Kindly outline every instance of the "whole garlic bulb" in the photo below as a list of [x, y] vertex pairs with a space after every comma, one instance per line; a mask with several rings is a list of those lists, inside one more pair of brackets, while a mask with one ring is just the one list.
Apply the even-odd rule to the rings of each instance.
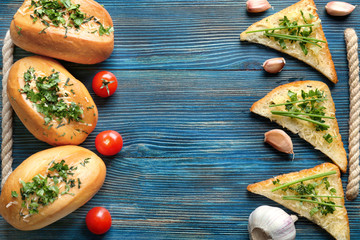
[[264, 205], [257, 208], [250, 214], [249, 218], [248, 229], [250, 236], [250, 240], [291, 240], [295, 239], [296, 231], [294, 223], [298, 218], [294, 215], [289, 215], [284, 211], [280, 208]]

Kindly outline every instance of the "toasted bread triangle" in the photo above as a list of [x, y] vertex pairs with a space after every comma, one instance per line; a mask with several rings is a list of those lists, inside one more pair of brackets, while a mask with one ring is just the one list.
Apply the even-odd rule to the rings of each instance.
[[[336, 118], [332, 119], [324, 119], [326, 124], [330, 126], [329, 130], [317, 131], [314, 124], [303, 120], [282, 116], [272, 114], [271, 111], [285, 111], [285, 106], [271, 107], [268, 106], [273, 103], [277, 104], [284, 103], [289, 100], [288, 93], [289, 90], [298, 94], [298, 98], [301, 99], [301, 90], [307, 92], [311, 89], [315, 91], [317, 89], [324, 92], [326, 99], [322, 104], [326, 109], [324, 110], [326, 116], [335, 117], [335, 107], [330, 90], [325, 83], [318, 81], [297, 81], [277, 87], [269, 93], [263, 98], [253, 104], [250, 110], [252, 112], [268, 118], [273, 121], [295, 133], [307, 141], [330, 158], [337, 165], [338, 165], [342, 172], [346, 172], [347, 168], [347, 161], [346, 152], [343, 145]], [[324, 135], [328, 133], [333, 136], [333, 142], [329, 143], [325, 140]]]
[[[301, 12], [302, 11], [307, 23], [314, 23], [313, 30], [309, 37], [325, 41], [326, 40], [319, 17], [316, 11], [316, 7], [313, 0], [302, 0], [280, 11], [253, 24], [245, 31], [241, 33], [240, 37], [241, 41], [246, 41], [258, 43], [288, 54], [308, 64], [323, 74], [332, 82], [337, 83], [338, 80], [333, 61], [327, 43], [318, 43], [322, 48], [308, 43], [305, 45], [308, 50], [308, 54], [305, 55], [297, 41], [292, 43], [288, 40], [285, 40], [286, 45], [286, 49], [283, 49], [280, 45], [278, 41], [274, 40], [274, 38], [269, 38], [264, 35], [264, 32], [248, 33], [247, 32], [261, 29], [279, 27], [279, 20], [287, 16], [290, 22], [297, 21], [299, 25], [306, 24], [303, 19]], [[288, 34], [288, 30], [278, 30], [274, 33]]]
[[[349, 222], [347, 212], [344, 203], [344, 198], [329, 198], [333, 202], [337, 205], [344, 207], [336, 207], [334, 212], [324, 215], [319, 211], [315, 213], [311, 216], [310, 211], [317, 206], [316, 203], [301, 202], [294, 200], [284, 200], [282, 196], [291, 195], [295, 195], [296, 192], [289, 189], [285, 191], [282, 190], [272, 191], [278, 185], [274, 185], [273, 181], [277, 181], [278, 178], [280, 184], [288, 183], [288, 182], [304, 178], [310, 176], [331, 171], [336, 171], [336, 174], [327, 176], [327, 179], [330, 184], [329, 189], [334, 188], [336, 192], [334, 196], [344, 197], [344, 194], [340, 177], [340, 171], [336, 165], [329, 163], [324, 163], [313, 168], [281, 175], [264, 181], [252, 184], [247, 187], [247, 190], [254, 193], [262, 195], [278, 203], [302, 216], [307, 218], [320, 226], [330, 233], [334, 237], [339, 240], [345, 240], [350, 239]], [[330, 191], [325, 188], [324, 184], [320, 184], [316, 188], [318, 195], [330, 195]], [[323, 178], [319, 178], [302, 182], [306, 185], [306, 184], [314, 182], [320, 183]], [[329, 201], [328, 198], [320, 198], [324, 200]], [[297, 185], [291, 185], [294, 187]]]

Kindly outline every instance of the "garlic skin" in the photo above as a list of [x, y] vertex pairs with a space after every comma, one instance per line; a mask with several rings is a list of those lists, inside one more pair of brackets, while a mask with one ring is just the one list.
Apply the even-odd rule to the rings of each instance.
[[264, 136], [265, 136], [264, 141], [265, 142], [269, 144], [277, 150], [282, 152], [290, 154], [294, 154], [293, 149], [293, 145], [292, 141], [290, 137], [287, 133], [280, 129], [274, 129], [265, 133]]
[[326, 10], [329, 15], [334, 16], [346, 16], [350, 14], [355, 8], [355, 6], [346, 2], [336, 1], [332, 1], [328, 3], [327, 4], [325, 7]]
[[265, 61], [262, 66], [266, 72], [274, 74], [277, 73], [281, 72], [286, 63], [285, 59], [281, 57], [277, 58], [272, 58]]
[[289, 215], [284, 211], [277, 207], [273, 207], [264, 205], [257, 208], [250, 214], [248, 224], [248, 229], [251, 240], [294, 240], [296, 236], [296, 229], [294, 224], [298, 218], [294, 215]]
[[267, 0], [248, 0], [246, 3], [247, 11], [251, 13], [258, 13], [263, 12], [271, 8], [271, 6]]

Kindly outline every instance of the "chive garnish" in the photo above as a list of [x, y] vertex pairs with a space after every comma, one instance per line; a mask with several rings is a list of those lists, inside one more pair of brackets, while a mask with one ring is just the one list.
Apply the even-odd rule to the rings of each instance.
[[277, 104], [273, 104], [269, 105], [269, 107], [273, 107], [287, 105], [298, 103], [307, 102], [316, 101], [318, 102], [328, 100], [325, 98], [315, 98], [313, 99], [306, 99], [294, 101], [288, 101], [284, 103]]
[[285, 200], [292, 200], [304, 202], [315, 203], [321, 205], [329, 206], [334, 207], [338, 207], [342, 208], [344, 206], [332, 204], [330, 203], [322, 202], [314, 200], [307, 199], [301, 198], [295, 198], [283, 196], [282, 199]]
[[272, 192], [276, 191], [280, 189], [282, 189], [295, 184], [298, 183], [310, 180], [327, 176], [332, 175], [338, 173], [335, 170], [333, 171], [331, 171], [323, 173], [317, 174], [303, 178], [286, 183], [283, 184], [279, 186], [274, 188], [271, 190]]
[[314, 24], [305, 24], [303, 25], [286, 26], [282, 27], [270, 28], [262, 29], [245, 32], [248, 33], [253, 33], [258, 32], [269, 31], [276, 30], [289, 29], [293, 28], [308, 27], [314, 26]]
[[271, 111], [272, 114], [277, 115], [285, 116], [293, 118], [295, 118], [306, 121], [316, 124], [323, 127], [323, 128], [328, 129], [330, 126], [326, 124], [322, 123], [318, 121], [313, 120], [308, 118], [301, 117], [297, 115], [293, 114], [289, 114], [288, 112], [283, 112]]
[[289, 114], [300, 115], [309, 116], [322, 118], [335, 119], [335, 117], [328, 116], [316, 114], [307, 113], [299, 112], [292, 112], [288, 111], [290, 112], [278, 111], [271, 111], [271, 113], [280, 115], [285, 114]]
[[282, 197], [299, 198], [308, 197], [323, 198], [344, 198], [340, 196], [324, 195], [287, 195]]

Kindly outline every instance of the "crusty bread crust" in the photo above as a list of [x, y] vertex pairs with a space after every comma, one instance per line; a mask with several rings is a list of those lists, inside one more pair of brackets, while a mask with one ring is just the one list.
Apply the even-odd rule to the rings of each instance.
[[[9, 73], [7, 88], [7, 92], [11, 105], [22, 122], [29, 131], [38, 139], [52, 145], [77, 145], [83, 142], [91, 132], [95, 129], [98, 119], [98, 110], [93, 100], [86, 87], [78, 80], [74, 77], [61, 65], [56, 61], [49, 58], [38, 56], [31, 56], [18, 60], [12, 67]], [[69, 93], [70, 101], [80, 104], [83, 110], [82, 122], [71, 121], [65, 124], [65, 120], [63, 122], [64, 125], [60, 127], [58, 122], [54, 123], [54, 126], [50, 127], [50, 124], [45, 125], [44, 115], [38, 112], [29, 99], [26, 99], [26, 94], [22, 94], [19, 90], [25, 86], [24, 73], [32, 66], [36, 71], [40, 71], [47, 76], [53, 73], [51, 69], [60, 72], [59, 78], [64, 85], [69, 77], [68, 83], [69, 87], [66, 88]]]
[[[310, 65], [326, 76], [331, 82], [337, 83], [338, 80], [335, 68], [330, 51], [328, 47], [328, 43], [318, 43], [323, 47], [318, 49], [318, 53], [313, 53], [311, 50], [306, 56], [296, 42], [292, 44], [295, 50], [290, 52], [288, 48], [284, 49], [280, 46], [278, 42], [273, 39], [269, 40], [262, 32], [254, 33], [247, 33], [245, 32], [266, 28], [271, 24], [276, 24], [276, 28], [280, 19], [287, 15], [295, 13], [300, 20], [302, 18], [300, 10], [306, 11], [310, 13], [316, 18], [313, 19], [320, 19], [316, 11], [316, 6], [313, 0], [302, 0], [276, 13], [253, 24], [246, 30], [240, 34], [241, 41], [248, 41], [258, 43], [269, 47], [290, 55]], [[321, 25], [320, 22], [312, 34], [312, 36], [316, 34], [316, 38], [322, 40], [327, 41]], [[288, 47], [291, 43], [286, 43]]]
[[[252, 184], [247, 187], [247, 190], [254, 193], [262, 195], [270, 199], [275, 201], [317, 224], [326, 230], [334, 237], [339, 240], [346, 240], [350, 239], [349, 221], [348, 218], [347, 211], [344, 204], [344, 198], [330, 198], [337, 205], [344, 206], [341, 208], [337, 208], [333, 214], [322, 215], [318, 212], [311, 216], [310, 212], [314, 205], [313, 203], [309, 203], [289, 200], [283, 200], [282, 197], [288, 195], [293, 195], [292, 191], [284, 191], [280, 190], [272, 192], [271, 190], [276, 187], [272, 182], [279, 178], [281, 184], [289, 182], [298, 179], [317, 174], [335, 170], [336, 174], [327, 176], [329, 182], [331, 187], [336, 189], [336, 196], [344, 197], [344, 194], [340, 177], [340, 171], [336, 165], [329, 163], [324, 163], [313, 168], [281, 175], [264, 181]], [[308, 183], [314, 180], [304, 182], [304, 184]], [[315, 180], [320, 181], [321, 180], [317, 179]]]
[[[327, 99], [324, 103], [326, 115], [329, 116], [335, 117], [335, 107], [330, 90], [325, 83], [318, 81], [298, 81], [279, 86], [274, 89], [263, 98], [253, 104], [250, 110], [252, 112], [268, 118], [273, 121], [295, 133], [310, 143], [317, 149], [321, 151], [325, 154], [337, 164], [341, 170], [341, 171], [345, 173], [347, 169], [347, 161], [346, 152], [344, 148], [336, 118], [334, 119], [324, 119], [326, 124], [327, 124], [331, 127], [325, 131], [315, 131], [314, 124], [305, 121], [277, 115], [273, 115], [270, 111], [284, 111], [284, 106], [270, 108], [269, 105], [273, 103], [277, 104], [286, 102], [286, 100], [289, 100], [288, 94], [288, 90], [295, 92], [300, 98], [300, 91], [303, 90], [307, 92], [311, 89], [313, 90], [318, 89], [325, 92], [324, 93]], [[322, 136], [326, 133], [330, 133], [333, 137], [333, 142], [329, 144]]]
[[[3, 187], [0, 198], [0, 213], [5, 220], [14, 227], [20, 230], [33, 230], [42, 228], [64, 217], [78, 208], [83, 205], [93, 197], [102, 186], [106, 175], [106, 167], [103, 161], [94, 153], [84, 148], [76, 146], [62, 146], [45, 150], [37, 153], [29, 157], [14, 170], [8, 178]], [[69, 192], [75, 194], [74, 196], [67, 194], [61, 195], [52, 203], [43, 207], [39, 207], [39, 213], [32, 215], [24, 220], [19, 214], [21, 209], [21, 205], [22, 201], [20, 191], [21, 186], [20, 179], [26, 182], [32, 181], [32, 178], [38, 174], [46, 175], [46, 171], [49, 166], [49, 164], [53, 159], [57, 163], [64, 159], [66, 165], [78, 167], [73, 173], [75, 174], [71, 178], [76, 180], [78, 178], [82, 181], [79, 189], [76, 183], [75, 187], [71, 188]], [[17, 191], [18, 197], [12, 197], [11, 191]], [[85, 158], [89, 158], [87, 164], [81, 165]], [[62, 186], [59, 192], [65, 191]]]
[[[72, 29], [67, 32], [67, 36], [65, 39], [65, 28], [52, 26], [46, 29], [46, 33], [39, 33], [45, 28], [39, 19], [35, 24], [30, 16], [33, 8], [28, 10], [30, 0], [25, 0], [23, 4], [15, 14], [10, 26], [10, 32], [13, 42], [19, 47], [31, 52], [41, 55], [64, 60], [77, 63], [86, 64], [93, 64], [101, 62], [107, 59], [112, 53], [114, 46], [114, 33], [107, 35], [105, 34], [100, 37], [98, 33], [94, 34], [88, 32], [80, 27], [79, 31]], [[80, 10], [90, 16], [95, 16], [102, 22], [105, 27], [113, 26], [112, 20], [108, 12], [98, 3], [92, 0], [72, 0], [72, 4], [80, 4]], [[24, 16], [20, 11], [20, 8], [24, 12]]]

